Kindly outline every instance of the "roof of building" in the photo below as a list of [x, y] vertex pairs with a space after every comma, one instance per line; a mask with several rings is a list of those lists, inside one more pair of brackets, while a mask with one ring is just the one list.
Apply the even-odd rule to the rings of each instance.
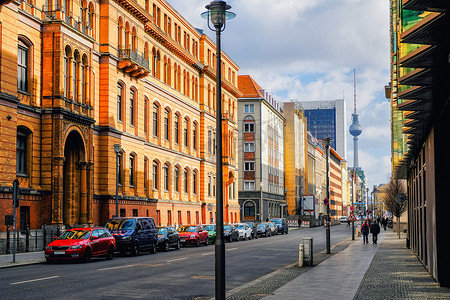
[[257, 98], [264, 97], [264, 95], [262, 94], [261, 90], [263, 90], [261, 86], [249, 75], [238, 75], [238, 88], [243, 94], [242, 98]]

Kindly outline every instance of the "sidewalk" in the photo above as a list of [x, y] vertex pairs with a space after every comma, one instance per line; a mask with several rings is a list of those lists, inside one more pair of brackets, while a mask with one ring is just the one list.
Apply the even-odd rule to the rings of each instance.
[[8, 254], [0, 255], [0, 269], [3, 268], [18, 266], [23, 265], [27, 265], [31, 264], [42, 263], [46, 261], [44, 255], [44, 251], [39, 251], [35, 252], [16, 253], [15, 260], [14, 264], [13, 261], [13, 254]]
[[412, 251], [405, 247], [405, 233], [400, 240], [396, 234], [389, 230], [380, 232], [378, 244], [363, 244], [361, 237], [357, 237], [354, 242], [344, 250], [331, 257], [277, 290], [270, 296], [264, 297], [265, 300], [292, 299], [327, 299], [377, 299], [450, 299], [450, 288], [440, 288], [433, 278], [429, 275]]

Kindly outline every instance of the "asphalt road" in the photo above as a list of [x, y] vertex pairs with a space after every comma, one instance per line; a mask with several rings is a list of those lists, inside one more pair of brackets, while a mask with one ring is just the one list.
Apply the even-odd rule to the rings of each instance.
[[[206, 299], [214, 297], [215, 280], [214, 245], [190, 247], [153, 254], [143, 253], [136, 257], [126, 256], [119, 256], [110, 261], [101, 258], [95, 259], [89, 263], [73, 263], [41, 264], [10, 268], [0, 270], [0, 299], [106, 299], [114, 297], [120, 299]], [[298, 245], [304, 237], [313, 237], [314, 253], [325, 250], [325, 229], [321, 227], [289, 231], [289, 235], [280, 235], [255, 240], [226, 243], [226, 287], [228, 291], [252, 281], [298, 260]], [[331, 227], [331, 245], [350, 237], [351, 231], [343, 225]]]

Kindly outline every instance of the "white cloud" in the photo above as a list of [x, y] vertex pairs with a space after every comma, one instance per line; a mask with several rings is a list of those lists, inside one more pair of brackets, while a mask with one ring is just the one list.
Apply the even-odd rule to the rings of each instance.
[[[236, 18], [227, 22], [226, 30], [222, 34], [222, 48], [241, 68], [239, 74], [248, 74], [280, 101], [288, 101], [292, 99], [307, 100], [330, 100], [345, 97], [347, 104], [347, 121], [350, 126], [353, 107], [353, 69], [356, 68], [357, 78], [357, 105], [363, 132], [360, 138], [360, 166], [365, 169], [371, 185], [386, 181], [386, 174], [390, 172], [390, 141], [389, 104], [384, 98], [384, 86], [389, 82], [389, 2], [377, 0], [241, 0], [231, 0], [226, 2], [231, 5]], [[194, 26], [203, 30], [215, 41], [214, 33], [207, 28], [206, 20], [200, 17], [209, 1], [199, 0], [167, 0]], [[348, 135], [348, 160], [351, 166], [352, 137]]]

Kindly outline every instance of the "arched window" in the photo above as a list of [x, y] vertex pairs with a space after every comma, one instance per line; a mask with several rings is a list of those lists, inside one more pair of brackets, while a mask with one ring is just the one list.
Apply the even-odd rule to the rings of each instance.
[[17, 130], [16, 153], [16, 171], [17, 175], [25, 175], [29, 174], [27, 166], [29, 150], [28, 152], [28, 139], [31, 133], [27, 128], [23, 127], [18, 127]]
[[136, 97], [136, 93], [134, 89], [132, 88], [130, 91], [130, 102], [129, 100], [130, 108], [129, 106], [130, 112], [130, 125], [134, 126], [135, 124], [135, 109]]
[[194, 121], [193, 125], [192, 136], [193, 149], [196, 150], [197, 148], [197, 125]]
[[184, 171], [183, 182], [184, 180], [184, 193], [188, 193], [188, 169], [185, 168]]
[[67, 100], [68, 99], [70, 95], [70, 65], [71, 55], [71, 51], [70, 47], [67, 46], [65, 49], [64, 62], [64, 71], [63, 77], [64, 75], [63, 81], [64, 81], [63, 85], [64, 91], [64, 98], [65, 96]]
[[166, 140], [170, 140], [169, 127], [169, 119], [170, 113], [168, 109], [166, 108], [164, 111], [164, 118], [163, 123], [164, 129], [164, 139]]
[[250, 218], [254, 218], [255, 216], [255, 206], [254, 202], [250, 201], [246, 201], [244, 205], [244, 218], [246, 217]]
[[149, 47], [147, 42], [146, 41], [144, 48], [144, 56], [147, 61], [149, 61], [150, 57], [149, 59]]
[[193, 194], [196, 195], [197, 193], [197, 183], [198, 179], [197, 176], [197, 172], [198, 171], [194, 170], [192, 176], [193, 190]]
[[159, 137], [158, 133], [159, 133], [158, 123], [159, 115], [159, 107], [158, 105], [154, 103], [153, 106], [153, 136], [155, 137]]
[[208, 153], [212, 153], [212, 130], [210, 127], [208, 130]]
[[117, 120], [122, 122], [123, 120], [123, 85], [120, 83], [118, 83], [117, 86]]
[[80, 81], [81, 97], [80, 102], [86, 104], [87, 104], [88, 94], [88, 90], [89, 84], [88, 80], [89, 76], [88, 72], [89, 68], [88, 67], [87, 56], [83, 54], [83, 57], [81, 61], [81, 77]]
[[164, 189], [165, 191], [169, 191], [169, 167], [167, 163], [165, 164], [164, 164], [163, 168], [164, 184]]
[[135, 185], [135, 154], [133, 153], [134, 154], [130, 154], [129, 159], [129, 183], [130, 187], [134, 187]]
[[124, 48], [126, 49], [130, 49], [130, 41], [131, 43], [130, 36], [130, 26], [128, 22], [126, 22], [125, 27], [125, 43]]
[[189, 122], [187, 118], [185, 118], [184, 121], [184, 129], [183, 127], [184, 135], [184, 146], [187, 147], [188, 147], [188, 130]]
[[175, 192], [179, 192], [180, 172], [180, 170], [178, 166], [176, 166], [174, 172], [174, 182]]
[[88, 16], [88, 27], [92, 29], [94, 32], [94, 7], [92, 2], [89, 3]]
[[137, 50], [137, 32], [135, 27], [133, 25], [132, 32], [132, 42], [131, 40], [132, 45], [131, 49], [136, 52]]
[[158, 163], [157, 161], [153, 161], [152, 169], [153, 177], [153, 190], [158, 190]]
[[148, 190], [149, 171], [148, 169], [149, 167], [149, 161], [147, 157], [144, 157], [144, 190]]
[[29, 91], [29, 53], [30, 47], [25, 42], [20, 39], [19, 38], [18, 45], [17, 76], [17, 81], [18, 79], [17, 85], [18, 91], [24, 92], [28, 93]]
[[119, 50], [123, 48], [123, 22], [121, 17], [119, 17], [118, 32], [118, 48]]
[[76, 52], [75, 50], [74, 55], [72, 62], [72, 70], [71, 74], [72, 80], [72, 85], [71, 89], [72, 93], [72, 99], [75, 101], [79, 100], [78, 99], [79, 91], [77, 81], [78, 83], [79, 73], [79, 54], [77, 50]]
[[175, 143], [178, 144], [179, 144], [179, 115], [177, 114], [175, 114], [174, 129], [174, 135]]
[[244, 119], [244, 132], [254, 132], [255, 130], [255, 122], [253, 117], [251, 116], [246, 116]]
[[178, 89], [178, 84], [179, 86], [178, 78], [178, 74], [177, 65], [175, 62], [174, 67], [174, 87], [177, 91]]

